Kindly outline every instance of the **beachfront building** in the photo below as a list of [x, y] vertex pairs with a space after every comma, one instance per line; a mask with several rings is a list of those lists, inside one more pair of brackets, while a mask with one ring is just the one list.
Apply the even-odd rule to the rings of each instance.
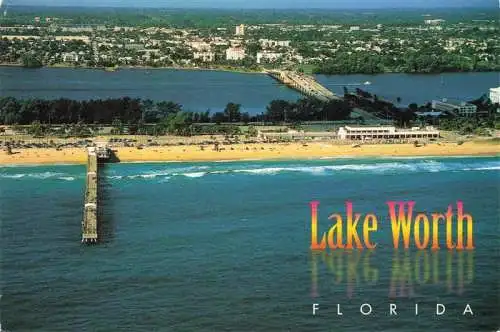
[[384, 126], [368, 127], [362, 126], [358, 127], [346, 126], [338, 129], [338, 138], [342, 140], [360, 140], [383, 139], [396, 139], [400, 140], [411, 139], [424, 139], [439, 138], [440, 136], [439, 131], [435, 130], [433, 127], [429, 126], [424, 129], [420, 129], [418, 126], [410, 129], [397, 129], [393, 126]]
[[294, 140], [298, 141], [309, 140], [331, 140], [337, 138], [337, 132], [309, 132], [293, 130], [289, 130], [285, 132], [264, 132], [259, 130], [257, 137], [264, 140], [285, 140], [290, 141]]
[[193, 55], [193, 59], [198, 60], [200, 60], [204, 62], [213, 62], [215, 59], [215, 53], [210, 51], [202, 51], [200, 52], [194, 52]]
[[442, 101], [432, 100], [432, 109], [438, 111], [445, 111], [450, 113], [454, 115], [463, 116], [470, 116], [475, 114], [477, 110], [477, 106], [473, 104], [468, 103], [461, 101], [450, 101], [443, 99]]
[[498, 88], [490, 88], [489, 94], [489, 98], [492, 103], [496, 104], [500, 104], [500, 87], [496, 87]]
[[234, 61], [243, 60], [245, 57], [245, 51], [243, 48], [239, 47], [236, 47], [232, 48], [228, 48], [226, 51], [226, 60]]
[[69, 53], [64, 53], [62, 54], [63, 62], [67, 63], [71, 63], [78, 62], [79, 58], [79, 57], [78, 53], [74, 52], [67, 52]]

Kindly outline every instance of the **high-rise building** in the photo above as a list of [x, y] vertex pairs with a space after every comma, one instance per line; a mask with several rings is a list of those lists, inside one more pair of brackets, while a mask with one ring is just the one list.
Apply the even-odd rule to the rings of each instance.
[[245, 27], [242, 23], [241, 25], [237, 26], [236, 25], [236, 29], [235, 34], [239, 36], [243, 36], [244, 35]]

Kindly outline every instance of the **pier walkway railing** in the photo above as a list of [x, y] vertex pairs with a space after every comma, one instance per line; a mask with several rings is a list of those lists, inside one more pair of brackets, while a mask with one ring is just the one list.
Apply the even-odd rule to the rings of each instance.
[[97, 147], [88, 147], [87, 150], [88, 157], [87, 164], [87, 168], [86, 185], [84, 205], [84, 212], [82, 224], [82, 243], [89, 244], [97, 243], [98, 239], [98, 213], [97, 209], [99, 200], [98, 193], [99, 165], [99, 160], [105, 159], [109, 158], [109, 149], [106, 144], [98, 144]]

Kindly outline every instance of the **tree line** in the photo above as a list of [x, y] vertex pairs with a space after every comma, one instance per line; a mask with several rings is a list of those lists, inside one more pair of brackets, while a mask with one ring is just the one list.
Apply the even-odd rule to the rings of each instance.
[[[141, 129], [154, 127], [157, 133], [166, 133], [187, 134], [195, 132], [202, 133], [209, 132], [214, 129], [203, 129], [202, 125], [193, 130], [195, 124], [229, 124], [257, 122], [286, 123], [294, 123], [303, 121], [334, 120], [343, 120], [348, 119], [351, 113], [351, 108], [346, 101], [334, 100], [326, 102], [306, 98], [295, 101], [277, 100], [272, 100], [262, 113], [251, 115], [247, 112], [242, 112], [241, 105], [233, 102], [228, 103], [223, 111], [215, 112], [208, 110], [204, 112], [195, 112], [185, 111], [182, 105], [171, 101], [156, 101], [125, 97], [116, 99], [96, 100], [72, 100], [63, 98], [54, 100], [36, 99], [17, 99], [13, 97], [2, 97], [0, 101], [0, 125], [36, 125], [41, 128], [56, 125], [111, 125], [120, 132], [126, 127], [140, 134]], [[233, 129], [219, 126], [220, 130], [229, 134]]]
[[492, 63], [479, 60], [476, 56], [469, 57], [464, 55], [440, 53], [428, 54], [404, 54], [396, 58], [391, 54], [352, 53], [353, 54], [339, 53], [332, 58], [319, 64], [313, 69], [313, 73], [318, 74], [334, 75], [339, 74], [376, 74], [388, 72], [423, 73], [458, 72], [481, 71], [496, 71], [500, 70], [500, 62]]

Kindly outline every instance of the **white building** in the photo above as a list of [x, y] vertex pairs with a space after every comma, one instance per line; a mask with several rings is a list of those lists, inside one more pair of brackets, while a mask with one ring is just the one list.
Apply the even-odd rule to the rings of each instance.
[[235, 34], [239, 36], [243, 36], [245, 32], [245, 27], [242, 23], [241, 25], [237, 26], [236, 25]]
[[360, 29], [360, 27], [358, 26], [351, 26], [349, 30], [350, 31], [359, 31]]
[[498, 103], [500, 104], [500, 87], [496, 87], [498, 88], [490, 88], [489, 94], [489, 98], [493, 104]]
[[464, 116], [469, 116], [475, 114], [477, 110], [477, 106], [469, 103], [464, 102], [448, 101], [446, 98], [441, 101], [432, 100], [432, 109], [439, 111], [446, 111], [455, 115]]
[[424, 20], [424, 23], [428, 25], [438, 25], [446, 21], [442, 19], [426, 19], [428, 20]]
[[264, 132], [260, 130], [258, 132], [257, 138], [265, 140], [277, 140], [275, 139], [283, 140], [281, 139], [290, 140], [331, 140], [337, 138], [337, 133], [333, 132], [307, 132], [303, 131], [289, 130], [286, 132]]
[[79, 58], [79, 55], [75, 52], [70, 52], [68, 53], [64, 53], [62, 54], [63, 62], [70, 63], [78, 62]]
[[187, 43], [190, 47], [198, 51], [206, 51], [211, 49], [210, 44], [207, 43], [203, 41], [192, 41]]
[[264, 48], [281, 47], [289, 47], [291, 42], [292, 41], [287, 40], [283, 41], [274, 40], [264, 39], [259, 39], [259, 41], [260, 45]]
[[193, 59], [197, 60], [201, 60], [204, 62], [213, 62], [215, 59], [215, 53], [213, 52], [207, 51], [204, 51], [200, 52], [194, 52], [193, 55]]
[[256, 55], [256, 60], [259, 65], [264, 59], [264, 62], [274, 62], [279, 59], [282, 58], [283, 55], [281, 53], [267, 52], [258, 52]]
[[435, 130], [433, 127], [429, 126], [422, 130], [421, 128], [415, 127], [409, 130], [403, 129], [397, 129], [392, 126], [362, 127], [357, 127], [345, 126], [338, 129], [338, 138], [345, 140], [360, 140], [383, 139], [419, 139], [439, 138], [439, 131]]
[[244, 59], [246, 54], [244, 49], [240, 47], [235, 47], [233, 48], [228, 48], [226, 51], [226, 60], [236, 61]]

